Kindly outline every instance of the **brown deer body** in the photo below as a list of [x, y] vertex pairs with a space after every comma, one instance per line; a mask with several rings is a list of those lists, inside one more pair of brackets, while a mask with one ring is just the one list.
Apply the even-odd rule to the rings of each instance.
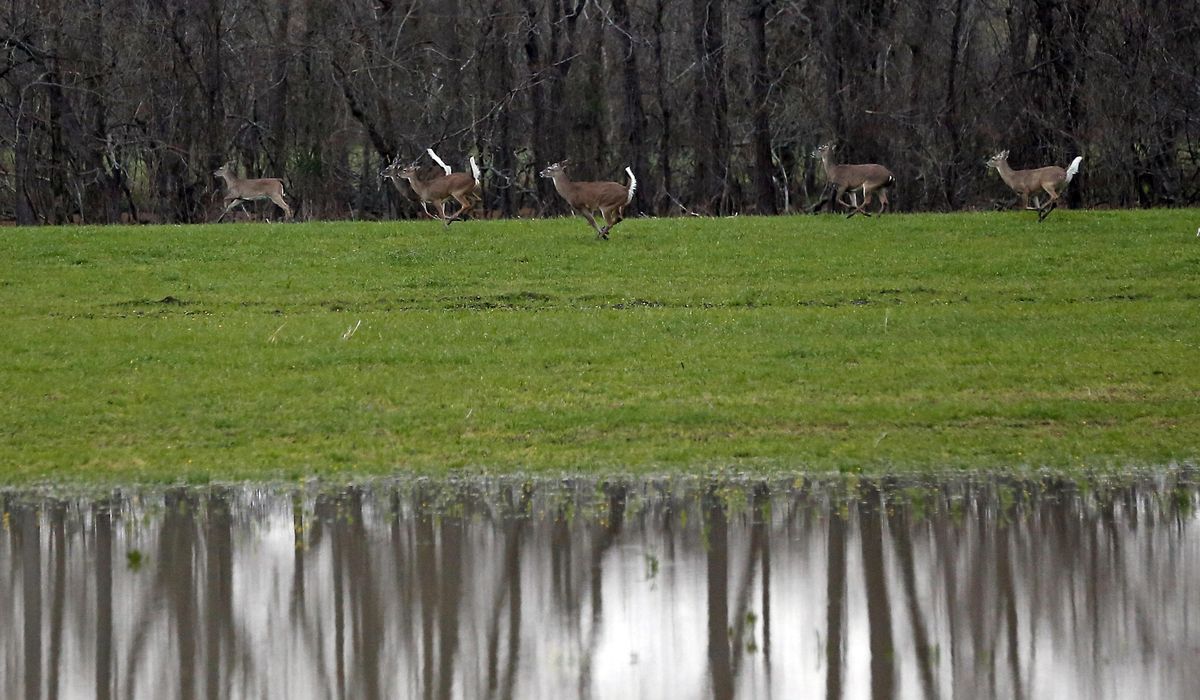
[[[872, 200], [872, 195], [877, 192], [879, 196], [880, 205], [877, 213], [882, 214], [889, 205], [887, 191], [895, 182], [895, 178], [889, 169], [879, 164], [834, 164], [832, 160], [833, 143], [820, 145], [812, 154], [821, 160], [828, 182], [826, 193], [821, 200], [812, 209], [816, 209], [827, 202], [836, 203], [851, 210], [847, 215], [847, 219], [858, 212], [870, 217], [866, 207]], [[861, 189], [864, 196], [861, 206], [845, 201], [844, 196], [847, 191], [852, 193]]]
[[218, 224], [232, 208], [244, 202], [260, 200], [269, 200], [283, 210], [286, 219], [292, 219], [292, 210], [284, 199], [284, 192], [282, 180], [275, 178], [247, 179], [241, 179], [234, 174], [234, 165], [231, 161], [212, 173], [216, 176], [224, 179], [226, 187], [226, 193], [224, 199], [225, 208], [217, 220]]
[[[432, 203], [437, 207], [439, 219], [447, 226], [473, 210], [476, 205], [482, 202], [480, 183], [481, 173], [472, 156], [470, 160], [471, 173], [453, 173], [429, 148], [429, 152], [446, 172], [424, 179], [418, 176], [419, 168], [415, 163], [401, 169], [399, 157], [381, 173], [399, 187], [399, 180], [407, 180], [410, 186], [420, 199], [428, 215], [427, 203]], [[460, 209], [452, 216], [447, 216], [444, 205], [451, 197], [460, 203]]]
[[[985, 164], [989, 167], [996, 169], [1004, 181], [1019, 197], [1023, 208], [1039, 211], [1039, 223], [1056, 207], [1061, 193], [1067, 186], [1078, 172], [1083, 158], [1078, 155], [1066, 169], [1058, 166], [1051, 166], [1026, 170], [1013, 170], [1006, 161], [1010, 151], [1004, 150], [989, 158]], [[1038, 202], [1038, 195], [1043, 192], [1050, 197], [1044, 206]], [[1029, 199], [1032, 195], [1035, 206], [1029, 207]]]
[[[584, 181], [576, 182], [570, 180], [566, 172], [569, 162], [565, 160], [548, 166], [540, 173], [541, 177], [552, 179], [556, 190], [567, 202], [572, 209], [584, 216], [596, 231], [598, 238], [608, 239], [608, 235], [612, 228], [623, 219], [624, 208], [631, 202], [637, 187], [637, 181], [631, 169], [626, 166], [625, 171], [629, 177], [628, 186], [612, 181], [588, 182]], [[595, 217], [597, 211], [603, 216], [606, 224], [602, 229], [597, 225]]]

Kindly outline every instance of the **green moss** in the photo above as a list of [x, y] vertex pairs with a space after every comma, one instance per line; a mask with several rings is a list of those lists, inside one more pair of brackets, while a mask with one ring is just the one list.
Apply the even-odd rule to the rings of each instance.
[[617, 227], [610, 242], [596, 241], [581, 220], [466, 222], [446, 230], [434, 222], [9, 229], [0, 234], [6, 252], [0, 264], [0, 481], [168, 482], [463, 471], [700, 472], [724, 469], [844, 472], [1049, 469], [1067, 471], [1160, 465], [1196, 459], [1199, 444], [1200, 246], [1192, 234], [1196, 211], [1056, 212], [1044, 225], [1021, 213], [890, 216], [872, 220], [829, 217], [629, 220]]

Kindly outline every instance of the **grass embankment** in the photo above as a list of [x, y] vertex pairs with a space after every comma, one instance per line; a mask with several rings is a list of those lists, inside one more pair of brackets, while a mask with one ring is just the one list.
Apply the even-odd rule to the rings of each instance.
[[1178, 212], [1057, 212], [1041, 226], [1027, 213], [891, 216], [872, 220], [825, 217], [630, 220], [617, 227], [610, 242], [596, 241], [582, 220], [467, 222], [445, 230], [434, 222], [3, 230], [0, 266], [0, 483], [56, 479], [96, 482], [264, 478], [450, 470], [699, 471], [720, 468], [863, 471], [1154, 466], [1196, 457], [1200, 449], [1200, 243], [1193, 234], [1200, 213]]

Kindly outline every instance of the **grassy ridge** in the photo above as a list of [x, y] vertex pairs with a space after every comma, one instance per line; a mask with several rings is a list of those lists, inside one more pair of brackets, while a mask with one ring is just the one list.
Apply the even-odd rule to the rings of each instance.
[[1200, 242], [1193, 237], [1197, 211], [1057, 212], [1042, 226], [1025, 213], [893, 216], [873, 220], [826, 217], [643, 220], [621, 223], [610, 242], [597, 242], [581, 220], [469, 222], [444, 230], [434, 222], [6, 230], [0, 271], [0, 482], [50, 478], [130, 481], [293, 477], [314, 474], [449, 470], [696, 470], [717, 467], [866, 471], [1151, 465], [1196, 458], [1200, 448]]

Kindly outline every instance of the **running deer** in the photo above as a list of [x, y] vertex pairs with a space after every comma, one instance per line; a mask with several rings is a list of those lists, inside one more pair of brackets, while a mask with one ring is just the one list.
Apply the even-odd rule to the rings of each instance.
[[[442, 167], [444, 173], [423, 179], [419, 176], [419, 166], [415, 163], [401, 169], [399, 157], [381, 173], [399, 187], [399, 180], [407, 180], [410, 186], [420, 199], [425, 212], [431, 216], [426, 203], [434, 203], [438, 210], [438, 218], [444, 221], [446, 227], [474, 209], [482, 200], [480, 184], [481, 172], [472, 156], [469, 160], [471, 173], [453, 173], [448, 165], [438, 157], [432, 149], [427, 149], [428, 154]], [[452, 216], [446, 216], [445, 202], [452, 197], [460, 203], [460, 209]]]
[[[608, 235], [612, 228], [623, 219], [623, 210], [632, 200], [637, 188], [637, 181], [631, 169], [626, 166], [625, 171], [629, 177], [629, 185], [625, 186], [615, 182], [572, 182], [565, 171], [570, 162], [565, 160], [548, 166], [540, 173], [540, 177], [552, 179], [556, 190], [567, 202], [572, 209], [586, 218], [596, 231], [598, 238], [608, 239]], [[598, 227], [594, 215], [597, 211], [602, 215], [606, 223], [605, 228]]]
[[[878, 191], [880, 206], [877, 213], [881, 214], [887, 209], [889, 202], [886, 190], [895, 184], [895, 178], [888, 168], [878, 164], [834, 164], [831, 157], [835, 147], [832, 143], [820, 144], [812, 155], [821, 160], [828, 184], [821, 200], [811, 208], [815, 210], [829, 201], [832, 207], [833, 202], [850, 209], [847, 219], [857, 213], [872, 216], [865, 208], [872, 200], [872, 195]], [[862, 205], [857, 205], [845, 201], [844, 196], [847, 191], [853, 193], [861, 188], [863, 195]]]
[[286, 219], [292, 219], [292, 210], [285, 200], [282, 180], [277, 178], [241, 179], [234, 174], [234, 164], [228, 161], [212, 174], [225, 180], [226, 192], [224, 199], [225, 207], [218, 219], [217, 224], [235, 206], [245, 202], [260, 200], [269, 200], [282, 209]]
[[[1080, 169], [1082, 157], [1078, 155], [1065, 170], [1057, 165], [1028, 170], [1014, 171], [1006, 161], [1010, 151], [1004, 150], [994, 155], [985, 162], [986, 166], [996, 169], [1004, 181], [1019, 197], [1023, 207], [1028, 210], [1037, 210], [1039, 223], [1044, 220], [1057, 205], [1060, 195]], [[1044, 206], [1039, 203], [1038, 196], [1043, 191], [1050, 197]], [[1029, 206], [1030, 195], [1034, 200], [1034, 207]]]

